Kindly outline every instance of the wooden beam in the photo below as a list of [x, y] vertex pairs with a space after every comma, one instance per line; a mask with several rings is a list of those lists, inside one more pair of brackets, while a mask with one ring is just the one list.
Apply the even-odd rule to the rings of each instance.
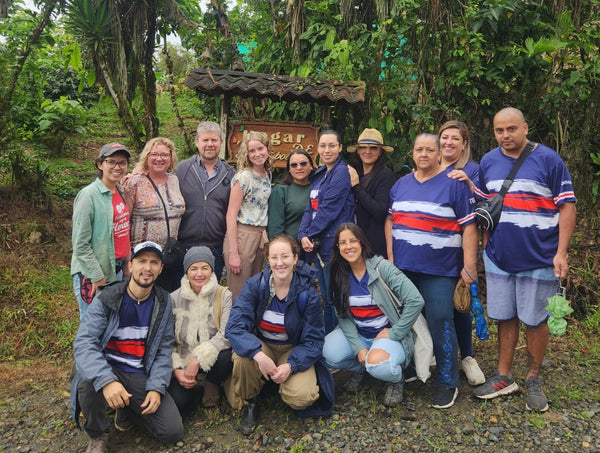
[[226, 149], [228, 129], [228, 117], [230, 113], [231, 101], [231, 96], [226, 94], [221, 95], [220, 124], [223, 136], [223, 141], [221, 146], [220, 155], [221, 158], [226, 159]]

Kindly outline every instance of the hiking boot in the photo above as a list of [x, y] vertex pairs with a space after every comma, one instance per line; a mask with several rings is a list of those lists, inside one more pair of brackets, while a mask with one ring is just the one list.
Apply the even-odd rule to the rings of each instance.
[[403, 399], [403, 389], [404, 385], [403, 381], [398, 383], [390, 383], [387, 385], [387, 389], [383, 400], [383, 404], [388, 407], [394, 407], [401, 403]]
[[472, 356], [468, 356], [461, 360], [462, 369], [465, 374], [467, 378], [468, 383], [473, 386], [480, 385], [485, 383], [485, 375], [481, 370], [476, 360]]
[[114, 424], [115, 428], [119, 431], [124, 432], [128, 431], [132, 429], [134, 425], [133, 421], [131, 420], [129, 411], [125, 408], [115, 408]]
[[241, 433], [247, 436], [251, 434], [254, 430], [256, 428], [258, 416], [258, 407], [256, 402], [256, 398], [253, 398], [243, 407], [241, 415], [240, 424], [240, 429]]
[[108, 453], [108, 434], [104, 434], [99, 437], [90, 439], [86, 453]]
[[513, 393], [518, 390], [518, 386], [512, 377], [500, 375], [497, 370], [490, 376], [484, 384], [476, 388], [473, 392], [474, 396], [481, 399], [491, 399], [503, 395], [507, 395]]
[[527, 410], [531, 410], [536, 411], [543, 412], [547, 411], [549, 407], [547, 398], [542, 388], [541, 382], [538, 376], [532, 376], [527, 379], [525, 383], [527, 395], [527, 399], [526, 406]]
[[356, 393], [361, 386], [364, 380], [366, 375], [366, 371], [362, 369], [362, 371], [354, 373], [351, 376], [344, 385], [344, 391], [347, 392]]
[[204, 407], [214, 407], [218, 406], [219, 401], [220, 397], [220, 390], [219, 386], [215, 384], [205, 380], [203, 396], [202, 399], [202, 403]]
[[439, 409], [444, 409], [449, 408], [453, 406], [458, 395], [458, 388], [450, 388], [442, 387], [438, 386], [434, 395], [432, 407]]

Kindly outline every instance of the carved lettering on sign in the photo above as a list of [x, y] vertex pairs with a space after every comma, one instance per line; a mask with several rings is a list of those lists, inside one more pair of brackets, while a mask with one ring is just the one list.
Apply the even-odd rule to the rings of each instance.
[[275, 123], [244, 121], [231, 123], [227, 144], [230, 162], [235, 162], [237, 151], [248, 131], [258, 131], [266, 133], [274, 150], [275, 160], [275, 166], [283, 168], [286, 166], [286, 160], [289, 153], [294, 149], [303, 148], [315, 159], [318, 140], [318, 132], [319, 128], [311, 125], [302, 124]]

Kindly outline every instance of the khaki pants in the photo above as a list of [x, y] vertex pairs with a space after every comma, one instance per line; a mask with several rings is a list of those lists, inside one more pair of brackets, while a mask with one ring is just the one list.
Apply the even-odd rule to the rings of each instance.
[[241, 272], [238, 274], [233, 274], [229, 268], [229, 242], [227, 234], [224, 241], [224, 258], [227, 271], [227, 285], [232, 292], [233, 302], [240, 293], [244, 283], [252, 276], [258, 273], [263, 269], [264, 259], [264, 248], [267, 241], [266, 228], [257, 226], [247, 225], [237, 222], [237, 241], [238, 251], [241, 261]]
[[[233, 372], [230, 380], [225, 386], [225, 393], [232, 408], [239, 410], [245, 405], [247, 400], [257, 397], [265, 383], [257, 363], [251, 359], [239, 356], [234, 352], [232, 356], [233, 364]], [[316, 375], [313, 365], [307, 370], [290, 375], [288, 379], [279, 385], [279, 393], [283, 401], [293, 409], [298, 410], [306, 408], [319, 399], [319, 387], [317, 383]], [[261, 342], [263, 352], [273, 360], [278, 366], [287, 362], [287, 358], [293, 349], [293, 345], [274, 345]]]

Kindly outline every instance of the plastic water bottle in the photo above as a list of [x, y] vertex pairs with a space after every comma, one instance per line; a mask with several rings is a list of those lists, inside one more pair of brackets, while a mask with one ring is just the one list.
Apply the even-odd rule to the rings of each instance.
[[489, 337], [487, 322], [485, 318], [483, 306], [479, 297], [478, 290], [478, 286], [476, 282], [475, 282], [470, 285], [471, 301], [471, 311], [474, 316], [475, 320], [476, 328], [476, 333], [477, 337], [481, 340], [487, 340]]

